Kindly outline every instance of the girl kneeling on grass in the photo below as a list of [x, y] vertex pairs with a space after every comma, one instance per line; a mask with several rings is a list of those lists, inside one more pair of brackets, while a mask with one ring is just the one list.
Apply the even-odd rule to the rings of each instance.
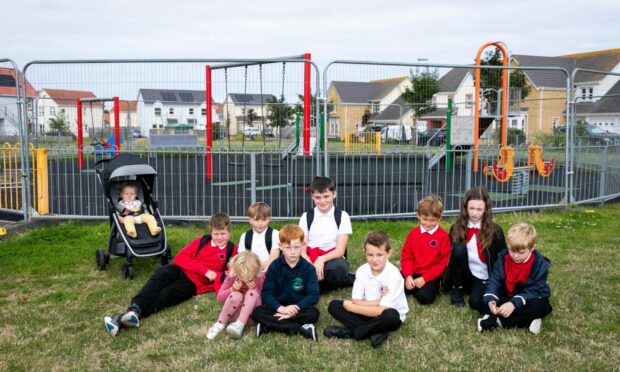
[[[232, 259], [230, 263], [230, 272], [224, 281], [217, 295], [217, 301], [225, 303], [217, 321], [208, 331], [207, 339], [212, 340], [226, 327], [227, 333], [233, 338], [237, 339], [241, 337], [243, 330], [249, 319], [250, 315], [255, 308], [261, 305], [261, 293], [265, 277], [261, 270], [261, 264], [257, 255], [249, 251], [246, 251], [239, 254]], [[227, 328], [226, 323], [230, 323]]]

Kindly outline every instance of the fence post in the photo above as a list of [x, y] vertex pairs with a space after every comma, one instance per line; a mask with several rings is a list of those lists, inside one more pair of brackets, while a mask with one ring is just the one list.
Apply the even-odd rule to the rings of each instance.
[[465, 190], [469, 190], [471, 187], [472, 164], [473, 158], [473, 154], [471, 148], [468, 152], [467, 150], [466, 164], [465, 183]]
[[251, 165], [250, 169], [251, 175], [250, 173], [251, 185], [251, 202], [252, 204], [256, 202], [256, 153], [251, 151], [250, 156], [251, 161], [250, 164]]
[[609, 146], [604, 146], [601, 154], [600, 167], [599, 193], [599, 197], [601, 198], [605, 197], [606, 188], [605, 185], [606, 180], [607, 158], [608, 158], [607, 151], [607, 147]]

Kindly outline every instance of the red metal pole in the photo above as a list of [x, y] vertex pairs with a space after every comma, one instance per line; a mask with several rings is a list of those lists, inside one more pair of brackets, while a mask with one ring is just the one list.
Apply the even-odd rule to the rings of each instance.
[[[114, 134], [115, 132], [115, 143], [116, 149], [115, 156], [119, 155], [121, 150], [120, 143], [120, 120], [119, 116], [120, 110], [119, 98], [120, 97], [116, 96], [113, 98], [114, 106], [114, 110], [115, 120], [114, 124], [115, 128]], [[103, 116], [103, 111], [102, 114]]]
[[[310, 130], [311, 96], [311, 67], [310, 63], [304, 63], [304, 101], [303, 124], [303, 140], [304, 156], [308, 156], [310, 153]], [[311, 54], [309, 53], [304, 54], [304, 59], [311, 60]]]
[[207, 179], [212, 181], [212, 84], [211, 69], [210, 65], [206, 65], [206, 130], [206, 163]]
[[81, 99], [77, 99], [77, 116], [78, 126], [77, 130], [78, 162], [78, 168], [81, 170], [83, 167], [83, 151], [82, 147], [83, 143], [83, 133], [82, 128], [83, 124], [82, 119], [83, 121], [82, 114], [82, 104], [80, 100]]

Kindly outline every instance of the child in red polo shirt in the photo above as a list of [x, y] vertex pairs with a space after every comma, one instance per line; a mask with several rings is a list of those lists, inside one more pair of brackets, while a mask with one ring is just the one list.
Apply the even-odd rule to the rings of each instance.
[[511, 227], [507, 234], [507, 244], [509, 248], [500, 252], [488, 282], [483, 301], [488, 305], [491, 315], [486, 315], [478, 320], [478, 328], [479, 332], [492, 330], [499, 327], [508, 328], [518, 327], [527, 328], [534, 334], [540, 333], [541, 327], [541, 320], [552, 311], [549, 301], [551, 293], [547, 282], [548, 272], [550, 264], [549, 260], [541, 254], [535, 251], [536, 231], [534, 227], [524, 222]]
[[446, 269], [450, 254], [450, 241], [449, 236], [438, 224], [442, 216], [443, 210], [443, 203], [437, 195], [429, 195], [421, 200], [418, 204], [417, 215], [420, 225], [411, 230], [403, 246], [401, 256], [401, 266], [402, 274], [405, 279], [406, 294], [412, 294], [421, 305], [431, 304], [435, 299], [438, 293], [440, 285], [440, 279]]
[[157, 269], [140, 291], [132, 300], [130, 305], [126, 312], [112, 317], [106, 316], [104, 320], [107, 332], [115, 336], [122, 327], [139, 327], [140, 320], [167, 307], [173, 306], [190, 299], [194, 296], [209, 292], [217, 292], [225, 278], [224, 274], [228, 260], [237, 253], [237, 246], [230, 242], [230, 237], [232, 226], [229, 216], [223, 213], [215, 213], [209, 221], [211, 235], [206, 235], [193, 241], [178, 253], [171, 264], [163, 266]]

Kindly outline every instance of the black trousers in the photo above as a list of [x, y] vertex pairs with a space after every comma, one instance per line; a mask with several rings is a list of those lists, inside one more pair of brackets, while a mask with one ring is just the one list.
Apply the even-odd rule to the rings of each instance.
[[[499, 317], [503, 327], [506, 328], [527, 328], [534, 319], [543, 318], [552, 312], [552, 308], [547, 297], [538, 299], [527, 300], [526, 305], [520, 309], [515, 311], [507, 318]], [[510, 300], [506, 298], [505, 299], [501, 299], [497, 306], [499, 307], [502, 304]]]
[[401, 324], [400, 316], [397, 310], [390, 308], [385, 310], [377, 317], [369, 317], [349, 312], [343, 308], [343, 301], [337, 300], [332, 300], [328, 306], [328, 310], [330, 314], [353, 332], [353, 337], [357, 340], [365, 339], [375, 334], [382, 333], [393, 332], [400, 328]]
[[[440, 279], [438, 279], [428, 282], [421, 288], [415, 288], [411, 290], [405, 289], [405, 293], [408, 295], [412, 295], [419, 303], [423, 305], [427, 305], [433, 303], [439, 291], [440, 285]], [[422, 276], [419, 274], [414, 274], [413, 277], [415, 279]]]
[[318, 321], [320, 313], [316, 307], [312, 307], [300, 310], [296, 316], [288, 319], [278, 320], [274, 315], [277, 311], [267, 308], [266, 305], [262, 305], [262, 306], [255, 308], [251, 315], [251, 319], [255, 322], [265, 325], [270, 329], [279, 332], [285, 333], [289, 335], [294, 335], [298, 333], [301, 326], [305, 324], [314, 323]]
[[347, 259], [343, 257], [335, 259], [325, 262], [324, 273], [324, 279], [319, 282], [321, 292], [324, 292], [350, 286], [348, 277], [349, 271], [349, 267]]
[[173, 306], [190, 299], [196, 295], [196, 287], [194, 283], [189, 280], [180, 267], [173, 264], [168, 264], [157, 269], [138, 293], [132, 300], [132, 304], [136, 304], [140, 307], [142, 319], [152, 314], [161, 310], [166, 307]]
[[451, 249], [451, 253], [447, 271], [446, 279], [448, 283], [446, 283], [449, 288], [443, 288], [446, 290], [462, 287], [465, 293], [469, 293], [469, 298], [468, 303], [471, 308], [476, 310], [483, 314], [490, 314], [488, 307], [483, 303], [482, 298], [486, 289], [486, 282], [474, 276], [469, 267], [467, 247], [465, 243], [454, 243]]

